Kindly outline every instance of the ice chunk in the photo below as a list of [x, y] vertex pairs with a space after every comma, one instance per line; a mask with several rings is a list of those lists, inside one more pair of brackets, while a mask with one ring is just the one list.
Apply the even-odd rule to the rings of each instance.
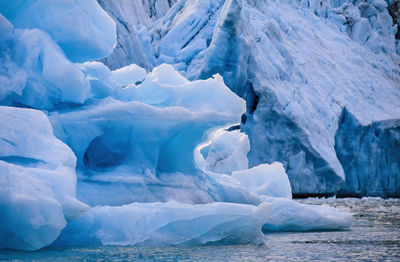
[[135, 64], [132, 64], [116, 70], [112, 72], [112, 78], [122, 87], [131, 84], [140, 84], [145, 78], [147, 74], [146, 70], [142, 68]]
[[109, 96], [113, 94], [117, 85], [117, 83], [113, 81], [111, 72], [109, 68], [103, 64], [99, 62], [87, 62], [82, 64], [78, 64], [78, 67], [85, 73], [86, 77], [90, 84], [91, 93], [94, 98], [104, 98]]
[[205, 169], [218, 173], [230, 174], [234, 171], [239, 170], [248, 169], [248, 163], [247, 154], [250, 150], [250, 146], [248, 138], [246, 134], [239, 131], [240, 130], [229, 131], [222, 129], [216, 132], [212, 137], [210, 141], [207, 145], [201, 147], [200, 152], [205, 161]]
[[66, 54], [68, 58], [75, 62], [83, 62], [89, 60], [97, 59], [110, 55], [116, 44], [116, 24], [100, 6], [95, 0], [73, 1], [64, 0], [54, 1], [48, 0], [26, 1], [12, 1], [0, 1], [0, 11], [5, 17], [9, 19], [14, 26], [18, 28], [38, 28], [47, 32], [61, 47]]
[[310, 205], [302, 204], [293, 200], [281, 198], [266, 197], [263, 195], [262, 200], [273, 205], [271, 215], [263, 226], [263, 232], [278, 231], [307, 231], [330, 230], [345, 230], [350, 228], [352, 224], [352, 216], [350, 213], [344, 212], [328, 206], [322, 205]]
[[10, 248], [28, 250], [34, 250], [48, 245], [55, 240], [65, 225], [67, 220], [78, 216], [87, 209], [86, 205], [76, 200], [75, 195], [76, 177], [74, 168], [76, 159], [71, 150], [64, 144], [54, 137], [50, 124], [47, 118], [42, 112], [30, 109], [23, 109], [0, 106], [0, 231], [0, 248]]
[[275, 162], [269, 165], [267, 164], [262, 164], [246, 170], [234, 171], [231, 176], [240, 181], [242, 186], [250, 191], [255, 193], [259, 195], [264, 195], [274, 197], [280, 197], [287, 198], [291, 199], [292, 196], [290, 184], [288, 177], [282, 164], [283, 163]]
[[1, 47], [7, 52], [0, 52], [0, 83], [2, 83], [2, 88], [0, 92], [0, 103], [4, 105], [21, 104], [28, 107], [32, 107], [42, 109], [50, 109], [62, 103], [83, 103], [90, 95], [90, 89], [89, 84], [83, 73], [72, 63], [67, 59], [62, 51], [56, 43], [43, 31], [38, 29], [26, 30], [11, 30], [8, 22], [3, 16], [0, 21], [5, 26], [9, 29], [5, 35], [9, 35], [6, 40], [0, 42]]
[[105, 65], [100, 62], [88, 62], [77, 65], [85, 74], [90, 83], [91, 88], [91, 92], [94, 98], [104, 98], [109, 96], [118, 97], [123, 100], [128, 99], [125, 96], [126, 90], [121, 90], [126, 88], [130, 85], [137, 85], [141, 84], [144, 80], [147, 74], [146, 70], [134, 64], [129, 65], [119, 69], [112, 71]]
[[54, 245], [147, 245], [154, 246], [177, 245], [235, 244], [262, 243], [261, 225], [270, 217], [270, 205], [265, 203], [258, 206], [244, 205], [228, 203], [220, 203], [216, 202], [207, 204], [191, 205], [171, 201], [166, 203], [138, 203], [117, 207], [95, 207], [80, 218], [69, 223]]

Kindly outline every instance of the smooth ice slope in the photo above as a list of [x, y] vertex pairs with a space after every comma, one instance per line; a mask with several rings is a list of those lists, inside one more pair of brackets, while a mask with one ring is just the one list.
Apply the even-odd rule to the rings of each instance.
[[86, 205], [76, 200], [75, 195], [76, 182], [75, 167], [76, 158], [67, 146], [53, 136], [53, 131], [47, 118], [42, 112], [30, 109], [22, 109], [0, 106], [0, 231], [0, 248], [10, 248], [28, 250], [34, 250], [48, 245], [54, 241], [66, 224], [66, 220], [77, 217], [87, 209]]
[[47, 33], [38, 29], [27, 29], [23, 30], [14, 28], [9, 21], [0, 14], [0, 24], [2, 35], [0, 38], [0, 82], [1, 86], [0, 93], [0, 104], [5, 105], [18, 105], [43, 109], [51, 109], [60, 104], [76, 104], [83, 103], [90, 95], [90, 89], [89, 84], [83, 73], [72, 63], [67, 59], [61, 49]]
[[[359, 139], [348, 133], [340, 132], [340, 117], [346, 109], [358, 121], [362, 134], [383, 121], [400, 118], [400, 84], [399, 58], [397, 53], [399, 41], [395, 41], [396, 26], [392, 26], [392, 21], [387, 8], [394, 3], [381, 1], [270, 1], [231, 0], [205, 1], [186, 0], [178, 2], [170, 8], [167, 14], [142, 33], [148, 33], [156, 63], [168, 62], [190, 79], [207, 78], [216, 73], [223, 75], [225, 83], [236, 93], [247, 100], [247, 112], [243, 119], [242, 130], [249, 135], [251, 147], [249, 158], [251, 167], [266, 162], [279, 161], [283, 163], [291, 181], [293, 193], [299, 195], [320, 194], [335, 194], [343, 187], [346, 176], [350, 194], [356, 186], [351, 178], [357, 172], [361, 181], [369, 176], [365, 167], [376, 163], [379, 168], [373, 175], [383, 181], [369, 186], [360, 182], [361, 189], [355, 194], [388, 196], [398, 194], [398, 190], [391, 181], [398, 175], [396, 161], [372, 154], [368, 159], [360, 161], [361, 165], [347, 166], [348, 161], [342, 158], [347, 149], [336, 145], [335, 141]], [[385, 129], [389, 137], [378, 136], [374, 141], [362, 136], [353, 151], [363, 152], [371, 142], [385, 152], [398, 135], [398, 125], [394, 124], [393, 129]], [[121, 18], [126, 17], [113, 9], [114, 15]]]
[[53, 0], [35, 0], [23, 1], [5, 0], [0, 2], [0, 13], [10, 20], [13, 25], [18, 28], [37, 28], [46, 31], [61, 47], [69, 59], [75, 62], [81, 62], [95, 59], [99, 59], [109, 55], [116, 45], [116, 27], [115, 23], [99, 5], [95, 0], [79, 0], [75, 1], [63, 0], [51, 1]]
[[261, 243], [263, 238], [261, 228], [264, 222], [270, 215], [271, 205], [265, 203], [258, 206], [244, 205], [228, 203], [213, 203], [197, 205], [190, 205], [172, 201], [165, 203], [134, 203], [129, 205], [117, 207], [98, 207], [94, 208], [79, 219], [69, 223], [54, 245], [145, 245], [155, 246], [178, 245], [242, 244]]

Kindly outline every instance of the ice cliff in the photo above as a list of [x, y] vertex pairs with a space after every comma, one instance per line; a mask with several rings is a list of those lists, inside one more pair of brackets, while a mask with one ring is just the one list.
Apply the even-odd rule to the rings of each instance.
[[[348, 229], [351, 225], [351, 215], [332, 208], [310, 207], [291, 200], [291, 189], [288, 177], [282, 163], [262, 164], [249, 168], [248, 154], [252, 144], [247, 135], [237, 129], [246, 108], [246, 102], [229, 89], [220, 74], [210, 75], [207, 79], [189, 80], [170, 65], [162, 64], [153, 67], [149, 72], [135, 63], [113, 70], [100, 62], [92, 61], [114, 54], [117, 58], [121, 49], [116, 48], [116, 25], [95, 0], [67, 1], [38, 0], [34, 1], [1, 1], [0, 9], [0, 248], [36, 250], [49, 245], [186, 245], [263, 243], [263, 232], [278, 230], [333, 230]], [[168, 14], [167, 9], [179, 12], [182, 2], [152, 1], [141, 5], [128, 5], [120, 11], [139, 6], [151, 22]], [[105, 62], [116, 62], [115, 58], [105, 58]], [[316, 225], [306, 224], [317, 219]], [[189, 10], [188, 17], [195, 15]], [[154, 57], [153, 63], [160, 62]]]
[[[217, 73], [222, 75], [227, 86], [247, 101], [247, 110], [242, 119], [241, 130], [247, 133], [250, 141], [249, 164], [253, 166], [267, 162], [279, 161], [283, 163], [290, 180], [293, 194], [301, 196], [341, 194], [345, 195], [400, 196], [399, 124], [400, 112], [400, 68], [398, 26], [399, 2], [392, 0], [344, 1], [238, 0], [221, 0], [211, 1], [179, 0], [168, 9], [160, 8], [160, 16], [150, 19], [149, 12], [140, 14], [132, 9], [119, 12], [125, 1], [103, 1], [102, 5], [115, 19], [119, 27], [132, 27], [139, 36], [133, 46], [120, 32], [119, 46], [125, 50], [137, 50], [142, 55], [120, 57], [120, 63], [137, 63], [149, 68], [164, 63], [173, 64], [175, 68], [190, 80], [205, 79]], [[114, 62], [104, 61], [112, 67]], [[137, 21], [129, 24], [128, 19]]]

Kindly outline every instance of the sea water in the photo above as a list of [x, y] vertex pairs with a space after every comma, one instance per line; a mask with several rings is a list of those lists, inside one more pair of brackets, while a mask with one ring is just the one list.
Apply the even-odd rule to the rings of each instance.
[[400, 199], [363, 198], [359, 199], [348, 198], [340, 199], [321, 199], [311, 198], [297, 201], [310, 204], [334, 206], [339, 209], [348, 211], [353, 213], [353, 226], [351, 230], [347, 231], [313, 232], [288, 232], [265, 234], [264, 245], [209, 246], [183, 247], [150, 247], [116, 246], [76, 247], [60, 248], [49, 247], [33, 252], [26, 252], [7, 250], [0, 250], [0, 261], [400, 261]]

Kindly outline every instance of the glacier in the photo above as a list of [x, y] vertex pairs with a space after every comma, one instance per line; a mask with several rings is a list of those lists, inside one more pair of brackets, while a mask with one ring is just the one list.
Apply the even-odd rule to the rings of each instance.
[[[123, 1], [113, 1], [113, 6], [105, 4], [112, 1], [101, 1], [106, 11], [112, 13], [117, 23], [129, 28], [133, 26], [140, 36], [134, 46], [141, 45], [147, 58], [136, 56], [122, 57], [123, 63], [144, 63], [151, 68], [163, 63], [173, 64], [175, 69], [190, 80], [205, 79], [217, 73], [222, 75], [227, 86], [247, 102], [247, 110], [242, 119], [241, 128], [249, 137], [251, 148], [249, 155], [250, 166], [279, 161], [283, 163], [290, 180], [293, 194], [297, 196], [320, 195], [362, 196], [367, 195], [387, 197], [399, 195], [399, 157], [384, 157], [386, 151], [393, 152], [398, 145], [399, 127], [400, 84], [398, 22], [398, 3], [392, 0], [350, 1], [319, 1], [229, 0], [207, 1], [181, 0], [170, 6], [168, 11], [162, 10], [163, 15], [151, 23], [148, 14], [138, 14], [125, 8], [123, 13], [119, 11]], [[126, 39], [121, 33], [119, 43], [124, 51], [135, 48], [124, 43]], [[378, 125], [384, 135], [369, 136]], [[348, 115], [356, 120], [342, 123], [344, 115]], [[344, 141], [358, 141], [349, 148]], [[136, 24], [130, 24], [129, 20], [135, 20]]]
[[[394, 195], [398, 193], [399, 90], [398, 48], [393, 27], [388, 28], [387, 3], [380, 1], [366, 3], [334, 2], [320, 6], [312, 2], [229, 0], [225, 1], [161, 0], [135, 2], [111, 1], [37, 1], [3, 1], [0, 5], [0, 165], [0, 248], [35, 250], [48, 246], [93, 245], [193, 245], [262, 243], [266, 233], [273, 231], [345, 230], [351, 227], [351, 214], [327, 207], [302, 204], [291, 199], [293, 194]], [[343, 23], [346, 17], [353, 20], [352, 28]]]

